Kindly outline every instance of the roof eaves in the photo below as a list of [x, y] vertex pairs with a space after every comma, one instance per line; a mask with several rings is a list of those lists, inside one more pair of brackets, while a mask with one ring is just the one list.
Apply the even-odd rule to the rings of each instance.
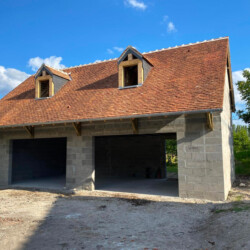
[[25, 124], [9, 125], [0, 126], [0, 128], [15, 128], [29, 126], [34, 126], [56, 124], [63, 124], [77, 122], [89, 122], [113, 120], [127, 119], [138, 118], [157, 117], [164, 116], [170, 116], [188, 114], [193, 114], [208, 113], [208, 112], [212, 113], [217, 112], [221, 112], [223, 108], [217, 108], [215, 109], [205, 109], [201, 110], [181, 111], [176, 112], [158, 113], [149, 114], [133, 115], [129, 116], [109, 117], [94, 118], [86, 119], [77, 119], [67, 120], [57, 121], [53, 121], [42, 123], [29, 123]]

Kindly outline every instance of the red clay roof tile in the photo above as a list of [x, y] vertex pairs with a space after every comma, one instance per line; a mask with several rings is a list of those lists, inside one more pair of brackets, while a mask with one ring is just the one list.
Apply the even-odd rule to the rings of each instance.
[[153, 66], [144, 83], [141, 87], [118, 90], [118, 73], [117, 60], [113, 60], [90, 65], [68, 68], [63, 71], [67, 73], [71, 72], [72, 80], [67, 82], [52, 98], [37, 100], [35, 99], [34, 76], [31, 76], [7, 95], [0, 102], [0, 126], [7, 126], [40, 124], [44, 124], [50, 122], [58, 122], [106, 118], [117, 118], [130, 116], [151, 114], [216, 109], [222, 109], [223, 101], [224, 83], [228, 49], [228, 39], [226, 38], [207, 42], [149, 53], [142, 54]]

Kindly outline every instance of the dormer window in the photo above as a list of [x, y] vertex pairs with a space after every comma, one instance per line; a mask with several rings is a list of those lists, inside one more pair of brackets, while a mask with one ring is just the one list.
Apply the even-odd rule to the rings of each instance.
[[49, 93], [49, 84], [50, 86], [49, 80], [44, 80], [46, 81], [40, 81], [40, 98], [45, 98], [50, 96]]
[[54, 96], [55, 93], [60, 90], [61, 87], [67, 82], [71, 80], [71, 78], [68, 73], [58, 70], [44, 64], [39, 68], [35, 76], [35, 98], [38, 99], [48, 98]]
[[128, 88], [141, 86], [146, 78], [149, 71], [152, 65], [144, 58], [142, 54], [132, 47], [130, 45], [122, 54], [118, 60], [119, 80], [119, 87], [120, 89], [124, 88]]
[[138, 85], [138, 65], [133, 65], [135, 66], [129, 66], [125, 67], [125, 65], [123, 71], [124, 73], [124, 77], [123, 75], [124, 81], [124, 86], [131, 86]]
[[47, 73], [46, 70], [44, 70], [40, 73], [42, 74], [36, 78], [36, 98], [38, 99], [42, 98], [46, 98], [50, 97], [54, 95], [54, 84], [52, 80], [52, 76]]

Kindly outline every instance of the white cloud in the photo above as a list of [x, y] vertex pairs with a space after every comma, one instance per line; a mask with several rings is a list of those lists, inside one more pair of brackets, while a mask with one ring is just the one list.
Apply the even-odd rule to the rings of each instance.
[[120, 47], [113, 47], [113, 49], [119, 52], [123, 52], [124, 50], [124, 48]]
[[26, 73], [13, 68], [6, 68], [2, 66], [0, 66], [0, 95], [4, 95], [14, 88], [22, 82], [27, 78], [29, 77], [29, 74]]
[[126, 0], [124, 1], [125, 5], [127, 5], [134, 8], [144, 10], [148, 7], [147, 6], [144, 2], [136, 0]]
[[114, 54], [115, 51], [121, 53], [124, 51], [124, 48], [115, 46], [111, 49], [107, 49], [107, 53], [110, 54]]
[[[237, 88], [236, 83], [239, 81], [244, 81], [245, 79], [242, 74], [243, 72], [243, 70], [238, 70], [240, 71], [236, 71], [232, 72], [233, 81], [234, 85], [234, 92], [236, 105], [243, 104], [244, 104], [244, 102], [241, 98], [240, 93]], [[245, 69], [250, 71], [250, 68], [247, 68]]]
[[62, 58], [62, 57], [51, 56], [43, 59], [39, 57], [30, 58], [28, 64], [28, 65], [33, 71], [37, 71], [42, 64], [44, 63], [48, 65], [57, 69], [61, 69], [65, 68], [65, 65], [61, 64]]
[[107, 51], [109, 54], [113, 54], [114, 53], [113, 50], [109, 49], [107, 49]]
[[233, 119], [233, 124], [237, 126], [237, 125], [246, 126], [249, 124], [246, 124], [243, 120], [239, 119]]
[[177, 30], [175, 27], [174, 23], [172, 22], [168, 22], [167, 29], [167, 30], [169, 33], [172, 32], [176, 32]]
[[[234, 88], [234, 92], [235, 100], [236, 110], [244, 110], [246, 108], [245, 103], [242, 99], [239, 91], [238, 91], [236, 83], [239, 81], [242, 81], [247, 80], [243, 77], [242, 72], [243, 74], [243, 70], [238, 70], [240, 71], [236, 71], [232, 72], [233, 82]], [[233, 124], [238, 125], [247, 125], [243, 120], [239, 119], [238, 118], [236, 114], [236, 119], [233, 119]], [[250, 68], [247, 68], [245, 69], [250, 71]]]
[[[161, 24], [167, 25], [167, 32], [169, 33], [176, 32], [177, 30], [174, 24], [170, 19], [169, 21], [169, 16], [166, 15], [164, 16], [163, 17]], [[163, 33], [162, 35], [164, 35]]]

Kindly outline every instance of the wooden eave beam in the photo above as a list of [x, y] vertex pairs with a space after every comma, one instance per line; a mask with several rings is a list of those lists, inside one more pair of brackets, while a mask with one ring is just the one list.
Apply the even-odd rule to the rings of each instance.
[[76, 132], [77, 136], [81, 136], [81, 122], [77, 122], [79, 123], [73, 123], [73, 126]]
[[213, 114], [211, 113], [206, 113], [207, 123], [207, 127], [212, 130], [214, 129], [213, 118]]
[[32, 137], [33, 139], [34, 135], [34, 131], [35, 133], [34, 128], [35, 127], [30, 126], [26, 126], [24, 127], [26, 131], [27, 131], [31, 138]]
[[132, 118], [131, 121], [133, 132], [134, 134], [138, 133], [138, 119], [136, 118]]

